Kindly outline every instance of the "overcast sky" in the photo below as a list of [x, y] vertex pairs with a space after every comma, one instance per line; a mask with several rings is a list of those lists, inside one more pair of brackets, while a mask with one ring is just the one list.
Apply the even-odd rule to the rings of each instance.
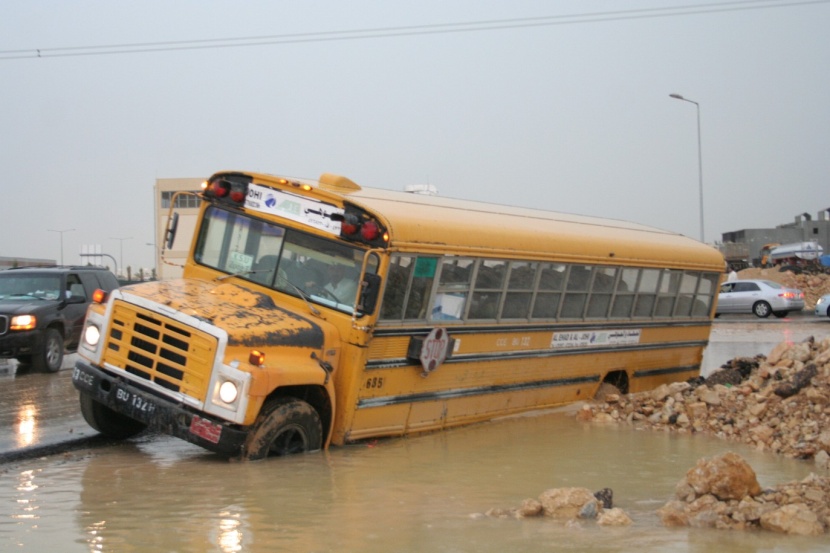
[[[61, 259], [61, 235], [65, 263], [80, 263], [81, 245], [96, 245], [135, 269], [153, 265], [155, 178], [204, 177], [232, 168], [315, 179], [325, 171], [344, 175], [364, 186], [401, 190], [407, 184], [431, 183], [445, 196], [628, 220], [700, 238], [697, 106], [668, 96], [675, 92], [700, 104], [705, 240], [712, 244], [728, 231], [776, 226], [830, 206], [830, 1], [509, 0], [329, 1], [319, 2], [167, 0], [141, 2], [8, 0], [0, 3], [0, 139], [0, 256]], [[210, 41], [268, 36], [255, 46], [245, 41]]]

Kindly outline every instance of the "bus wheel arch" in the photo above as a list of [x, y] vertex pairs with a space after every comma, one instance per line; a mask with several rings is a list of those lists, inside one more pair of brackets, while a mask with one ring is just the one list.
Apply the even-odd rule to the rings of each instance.
[[321, 449], [323, 442], [323, 428], [320, 416], [316, 409], [306, 401], [292, 396], [278, 396], [267, 399], [250, 433], [245, 441], [242, 453], [242, 459], [251, 461], [263, 459], [271, 455], [281, 456], [297, 453], [303, 453]]
[[629, 380], [628, 373], [624, 370], [617, 370], [606, 373], [599, 386], [595, 395], [595, 398], [600, 399], [610, 393], [629, 394]]

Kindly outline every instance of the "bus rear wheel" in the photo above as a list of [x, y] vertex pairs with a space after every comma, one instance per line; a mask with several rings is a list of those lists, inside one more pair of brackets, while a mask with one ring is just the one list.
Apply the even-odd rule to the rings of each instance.
[[260, 460], [272, 455], [281, 456], [318, 450], [322, 447], [322, 425], [319, 415], [307, 402], [294, 398], [277, 398], [266, 403], [255, 423], [254, 428], [246, 440], [242, 456], [244, 460]]
[[87, 394], [80, 393], [80, 405], [82, 414], [87, 423], [94, 429], [106, 437], [120, 440], [129, 438], [143, 431], [147, 427], [144, 423], [128, 417], [111, 409], [95, 400]]

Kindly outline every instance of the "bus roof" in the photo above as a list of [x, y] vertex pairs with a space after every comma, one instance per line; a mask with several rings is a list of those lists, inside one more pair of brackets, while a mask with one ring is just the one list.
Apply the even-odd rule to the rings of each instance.
[[[724, 272], [725, 264], [722, 254], [715, 248], [683, 235], [625, 221], [510, 206], [399, 191], [361, 187], [342, 177], [326, 174], [315, 185], [373, 214], [386, 225], [390, 237], [389, 248], [421, 252], [526, 259], [550, 259], [553, 252], [557, 260], [572, 263], [628, 265], [648, 267], [683, 268]], [[274, 177], [251, 175], [255, 180], [272, 181]]]

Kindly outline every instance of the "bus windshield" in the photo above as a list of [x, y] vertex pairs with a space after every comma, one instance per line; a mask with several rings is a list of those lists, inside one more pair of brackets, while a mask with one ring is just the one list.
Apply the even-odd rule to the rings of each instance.
[[271, 288], [346, 312], [353, 312], [358, 289], [363, 251], [290, 228], [211, 206], [205, 212], [193, 258], [198, 263], [225, 272], [230, 276], [238, 276]]

